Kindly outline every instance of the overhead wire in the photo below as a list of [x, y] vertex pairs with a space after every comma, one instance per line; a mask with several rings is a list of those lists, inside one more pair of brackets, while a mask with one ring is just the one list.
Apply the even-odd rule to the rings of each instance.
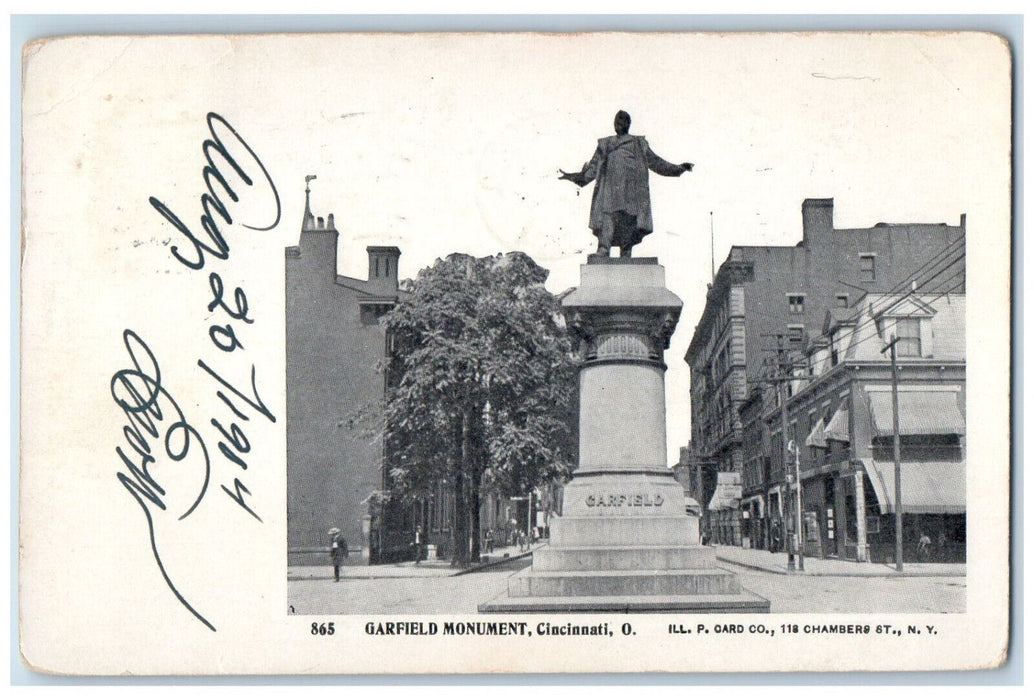
[[[931, 294], [924, 289], [935, 281], [939, 281], [938, 287], [960, 276], [963, 278], [961, 282], [938, 294], [931, 302], [936, 300], [965, 286], [965, 267], [946, 277], [939, 279], [960, 262], [965, 261], [964, 242], [964, 235], [950, 242], [939, 251], [886, 292], [873, 292], [869, 295], [881, 297], [881, 306], [861, 307], [844, 321], [848, 324], [856, 323], [869, 312], [875, 318], [889, 313], [913, 294]], [[844, 349], [845, 354], [862, 342], [881, 334], [877, 331], [866, 336], [855, 337]], [[786, 318], [775, 319], [774, 315], [761, 313], [765, 316], [786, 323]], [[769, 381], [765, 379], [754, 379], [747, 382], [754, 383]], [[916, 278], [925, 271], [925, 278], [921, 282]], [[933, 271], [927, 269], [934, 265], [939, 265]], [[955, 255], [946, 262], [945, 258]], [[793, 350], [787, 347], [788, 353]]]
[[[924, 286], [958, 262], [965, 259], [964, 247], [965, 241], [964, 235], [951, 241], [916, 269], [911, 271], [899, 282], [886, 291], [870, 292], [869, 295], [893, 296], [902, 292], [911, 287], [913, 280], [917, 279], [928, 267], [939, 263], [949, 256], [954, 255], [961, 250], [962, 254], [957, 256], [948, 264], [939, 268], [922, 283], [916, 286]], [[763, 317], [782, 324], [793, 325], [796, 319], [765, 312], [758, 309], [753, 309], [749, 312], [754, 315]], [[861, 309], [845, 320], [848, 324], [864, 316], [865, 309]], [[806, 321], [802, 317], [801, 321]], [[962, 247], [958, 248], [961, 243]]]

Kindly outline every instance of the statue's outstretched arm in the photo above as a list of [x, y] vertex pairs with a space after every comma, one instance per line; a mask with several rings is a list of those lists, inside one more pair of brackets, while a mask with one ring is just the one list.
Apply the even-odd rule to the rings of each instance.
[[572, 181], [580, 187], [584, 187], [595, 178], [588, 177], [584, 168], [578, 172], [567, 172], [562, 170], [558, 170], [561, 174], [558, 179]]
[[602, 160], [603, 155], [598, 147], [591, 160], [584, 164], [581, 170], [577, 172], [567, 172], [560, 170], [561, 176], [557, 179], [569, 180], [582, 187], [595, 180], [598, 174], [599, 165]]
[[662, 176], [675, 177], [679, 176], [685, 172], [691, 171], [693, 167], [692, 163], [673, 164], [656, 155], [644, 140], [645, 153], [647, 164], [650, 170]]

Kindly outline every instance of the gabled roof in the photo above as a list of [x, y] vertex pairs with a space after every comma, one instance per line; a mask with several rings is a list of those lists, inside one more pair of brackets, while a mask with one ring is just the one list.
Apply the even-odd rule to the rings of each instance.
[[915, 293], [910, 293], [906, 296], [886, 295], [872, 294], [868, 306], [870, 310], [877, 310], [877, 315], [888, 317], [900, 317], [904, 316], [921, 317], [931, 317], [937, 313], [932, 305], [926, 302]]
[[823, 335], [827, 335], [839, 328], [848, 325], [854, 325], [858, 317], [858, 310], [851, 308], [834, 308], [827, 310], [823, 326]]

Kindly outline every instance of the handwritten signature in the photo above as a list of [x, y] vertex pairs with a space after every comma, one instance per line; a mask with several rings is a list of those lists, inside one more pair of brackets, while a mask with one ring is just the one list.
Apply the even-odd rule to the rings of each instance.
[[[117, 478], [143, 509], [147, 521], [153, 555], [167, 585], [179, 601], [199, 620], [214, 631], [215, 627], [185, 599], [171, 579], [162, 561], [157, 542], [155, 516], [151, 509], [156, 508], [164, 514], [169, 512], [169, 504], [165, 501], [189, 503], [177, 519], [182, 520], [194, 512], [206, 493], [210, 479], [211, 467], [208, 451], [199, 432], [188, 423], [178, 404], [162, 384], [161, 370], [153, 353], [137, 333], [127, 328], [123, 333], [123, 342], [134, 367], [117, 371], [111, 380], [111, 395], [118, 407], [125, 412], [127, 422], [123, 430], [131, 455], [120, 446], [115, 450], [129, 472], [117, 472]], [[163, 467], [160, 451], [152, 449], [151, 442], [159, 437], [164, 447], [164, 456], [177, 463], [183, 463], [189, 467], [192, 445], [197, 444], [195, 464], [197, 486], [192, 489], [186, 485], [183, 497], [160, 483], [155, 473]], [[179, 476], [190, 475], [190, 468], [177, 470]]]
[[[251, 443], [237, 421], [250, 421], [249, 409], [273, 423], [277, 419], [258, 395], [256, 365], [250, 367], [250, 394], [238, 388], [202, 358], [196, 362], [208, 378], [217, 382], [216, 395], [230, 412], [229, 420], [212, 417], [210, 422], [217, 432], [217, 452], [210, 454], [200, 431], [190, 423], [163, 383], [161, 370], [154, 354], [136, 331], [126, 328], [122, 336], [132, 367], [115, 372], [111, 380], [111, 396], [127, 418], [122, 433], [129, 448], [115, 448], [126, 470], [117, 472], [117, 478], [142, 508], [147, 519], [153, 556], [167, 585], [180, 603], [213, 632], [217, 629], [181, 594], [162, 560], [158, 542], [172, 531], [162, 521], [184, 520], [193, 514], [205, 497], [213, 477], [212, 455], [223, 458], [227, 466], [240, 470], [229, 487], [222, 483], [222, 491], [238, 506], [258, 522], [264, 522], [247, 498], [253, 494], [240, 475], [249, 467], [244, 457], [251, 451]], [[206, 163], [201, 174], [207, 190], [201, 197], [200, 234], [196, 234], [164, 203], [152, 195], [148, 203], [188, 241], [183, 252], [177, 244], [168, 249], [175, 259], [195, 272], [206, 267], [206, 255], [223, 262], [229, 259], [231, 249], [223, 228], [236, 224], [253, 231], [269, 231], [279, 224], [281, 212], [280, 196], [264, 164], [231, 124], [213, 111], [206, 116], [209, 136], [201, 145]], [[253, 324], [246, 292], [239, 286], [229, 293], [221, 275], [211, 270], [206, 279], [212, 298], [205, 311], [224, 314], [226, 323], [212, 323], [207, 332], [215, 349], [235, 356], [245, 349], [234, 324]], [[261, 223], [249, 223], [253, 215]], [[159, 440], [161, 450], [151, 446]]]

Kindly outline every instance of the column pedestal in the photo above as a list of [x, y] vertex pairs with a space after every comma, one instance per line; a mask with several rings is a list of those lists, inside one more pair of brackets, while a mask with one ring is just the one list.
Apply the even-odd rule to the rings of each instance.
[[665, 285], [664, 270], [654, 258], [592, 258], [581, 269], [581, 284], [561, 301], [568, 327], [579, 339], [582, 364], [580, 372], [579, 465], [564, 490], [563, 516], [551, 519], [549, 544], [534, 553], [532, 566], [509, 578], [507, 594], [479, 606], [479, 612], [675, 611], [690, 612], [769, 612], [769, 602], [742, 588], [735, 574], [718, 568], [713, 548], [700, 546], [698, 518], [686, 514], [683, 489], [667, 466], [663, 357], [683, 304]]

